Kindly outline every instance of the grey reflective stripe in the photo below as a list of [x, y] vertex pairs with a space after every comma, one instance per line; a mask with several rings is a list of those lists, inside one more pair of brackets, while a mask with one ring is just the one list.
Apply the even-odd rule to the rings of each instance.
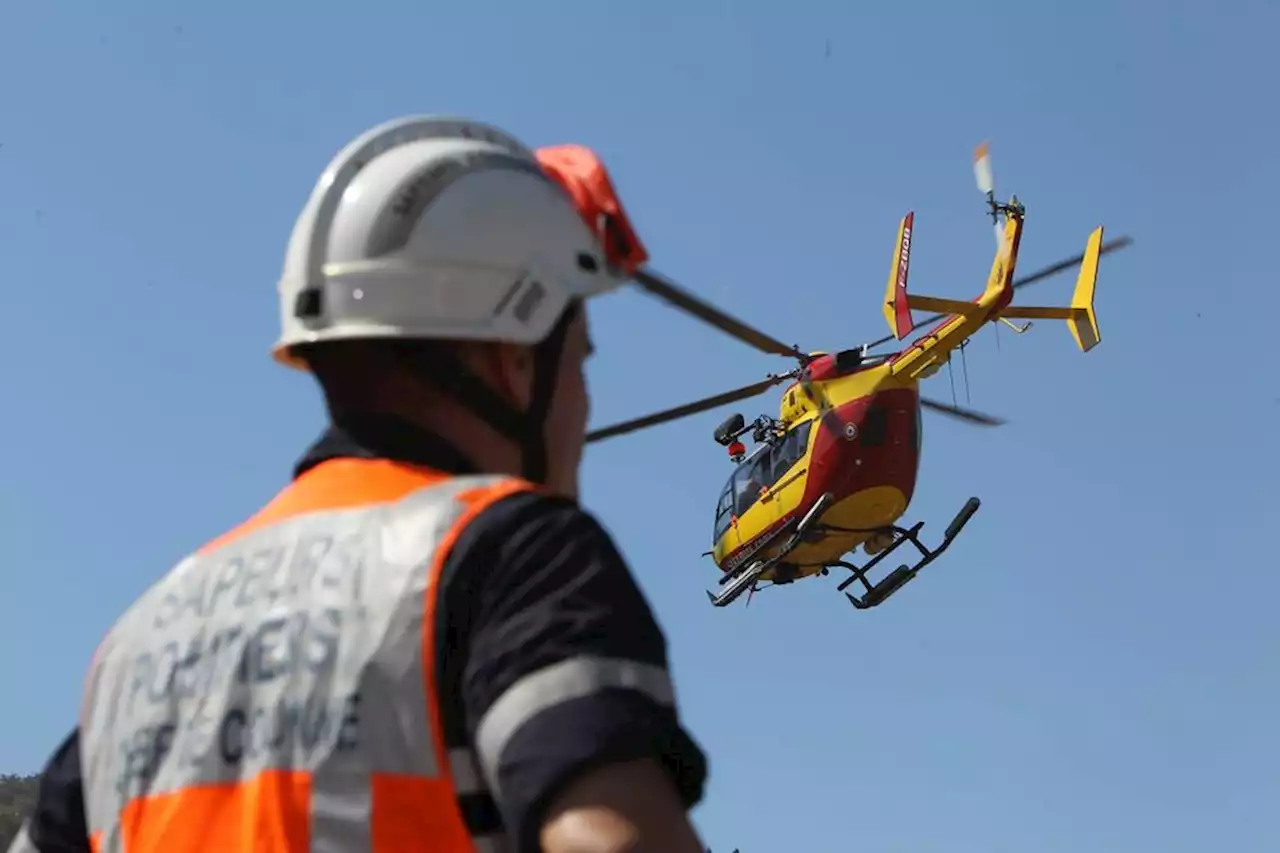
[[481, 774], [473, 752], [469, 749], [461, 748], [451, 749], [449, 755], [449, 761], [454, 786], [457, 794], [461, 796], [488, 792], [488, 787]]
[[[119, 815], [129, 801], [199, 785], [250, 780], [271, 769], [309, 772], [311, 851], [358, 853], [371, 850], [372, 774], [438, 779], [446, 770], [436, 755], [427, 702], [422, 624], [433, 556], [466, 507], [457, 497], [462, 491], [497, 483], [505, 477], [452, 478], [386, 504], [305, 514], [253, 530], [215, 550], [186, 559], [147, 592], [114, 626], [94, 659], [87, 683], [80, 736], [89, 832], [102, 832], [102, 853], [121, 853]], [[467, 766], [476, 777], [474, 758], [466, 762], [447, 760], [455, 779]]]
[[608, 689], [630, 689], [641, 693], [659, 704], [675, 706], [674, 689], [668, 672], [661, 667], [626, 659], [580, 656], [556, 663], [526, 675], [505, 691], [483, 716], [477, 729], [476, 744], [479, 759], [492, 790], [499, 791], [497, 772], [505, 746], [522, 725], [543, 711], [556, 705]]
[[[24, 820], [7, 850], [7, 853], [41, 853], [31, 840], [28, 830], [28, 822]], [[480, 849], [478, 843], [476, 849]]]
[[506, 836], [496, 835], [474, 837], [473, 842], [475, 846], [476, 853], [508, 853], [512, 848], [510, 843]]

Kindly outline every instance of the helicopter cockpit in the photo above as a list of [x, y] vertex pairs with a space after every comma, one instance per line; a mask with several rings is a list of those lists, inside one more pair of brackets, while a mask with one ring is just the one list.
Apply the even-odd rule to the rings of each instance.
[[814, 419], [810, 419], [796, 425], [773, 441], [759, 443], [753, 452], [735, 468], [721, 492], [716, 511], [713, 541], [718, 541], [728, 529], [733, 517], [742, 515], [760, 496], [761, 490], [775, 485], [805, 456]]

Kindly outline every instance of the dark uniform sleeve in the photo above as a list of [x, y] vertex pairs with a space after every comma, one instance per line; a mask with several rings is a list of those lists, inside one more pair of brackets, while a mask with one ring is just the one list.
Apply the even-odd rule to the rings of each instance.
[[10, 853], [91, 853], [85, 816], [78, 732], [74, 730], [57, 749], [43, 770], [40, 778], [36, 803], [15, 843], [10, 848]]
[[560, 791], [586, 771], [612, 763], [651, 756], [665, 768], [687, 807], [700, 801], [707, 767], [701, 750], [681, 726], [668, 669], [665, 638], [630, 571], [604, 528], [576, 504], [563, 499], [525, 494], [509, 498], [489, 509], [468, 527], [449, 556], [444, 579], [445, 640], [440, 668], [444, 695], [454, 695], [457, 716], [488, 780], [504, 825], [521, 849], [535, 849], [545, 809]]

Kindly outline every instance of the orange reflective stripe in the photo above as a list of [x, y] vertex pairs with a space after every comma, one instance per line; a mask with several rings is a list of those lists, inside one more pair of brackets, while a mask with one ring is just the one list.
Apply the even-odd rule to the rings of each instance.
[[463, 530], [482, 512], [499, 500], [515, 493], [532, 489], [532, 484], [521, 480], [510, 480], [494, 486], [469, 490], [459, 495], [460, 500], [467, 504], [467, 508], [441, 540], [433, 559], [426, 589], [423, 624], [422, 636], [422, 657], [429, 718], [434, 737], [437, 754], [442, 757], [441, 772], [453, 783], [453, 774], [448, 761], [449, 752], [444, 741], [443, 727], [440, 717], [440, 704], [437, 687], [435, 636], [439, 582], [446, 561]]
[[[194, 787], [170, 794], [142, 798], [129, 803], [121, 817], [124, 853], [201, 853], [211, 849], [227, 853], [293, 853], [310, 850], [313, 839], [309, 820], [310, 778], [305, 772], [269, 771], [243, 783]], [[448, 780], [375, 773], [371, 775], [370, 838], [373, 853], [463, 853], [471, 850], [471, 837], [457, 816], [454, 792]]]
[[364, 505], [394, 501], [415, 490], [447, 479], [448, 475], [433, 469], [382, 459], [335, 458], [319, 464], [296, 479], [265, 507], [246, 522], [202, 547], [200, 553], [208, 552], [266, 525], [282, 521], [305, 513], [354, 508]]
[[271, 770], [239, 783], [195, 786], [171, 793], [139, 798], [128, 803], [120, 817], [124, 853], [195, 853], [215, 850], [224, 853], [295, 853], [308, 850], [310, 838], [309, 813], [310, 779], [306, 772]]

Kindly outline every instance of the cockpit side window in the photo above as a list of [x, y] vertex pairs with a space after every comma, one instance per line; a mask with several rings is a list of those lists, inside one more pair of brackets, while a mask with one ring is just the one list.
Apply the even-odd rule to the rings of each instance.
[[717, 514], [722, 514], [731, 512], [733, 505], [733, 501], [732, 482], [726, 484], [723, 490], [717, 506]]
[[717, 504], [713, 538], [713, 543], [719, 540], [728, 529], [733, 513], [734, 504], [733, 479], [732, 475], [723, 489]]
[[772, 486], [778, 483], [798, 461], [803, 458], [807, 450], [813, 420], [809, 420], [793, 428], [772, 452], [772, 475], [767, 485]]
[[769, 448], [765, 448], [738, 467], [733, 476], [734, 500], [734, 514], [741, 516], [760, 495], [760, 491], [767, 485], [771, 455]]
[[722, 491], [717, 506], [714, 527], [714, 541], [718, 541], [728, 530], [733, 517], [743, 515], [760, 496], [761, 490], [779, 483], [806, 453], [814, 420], [810, 419], [794, 427], [776, 446], [762, 448], [735, 469]]

